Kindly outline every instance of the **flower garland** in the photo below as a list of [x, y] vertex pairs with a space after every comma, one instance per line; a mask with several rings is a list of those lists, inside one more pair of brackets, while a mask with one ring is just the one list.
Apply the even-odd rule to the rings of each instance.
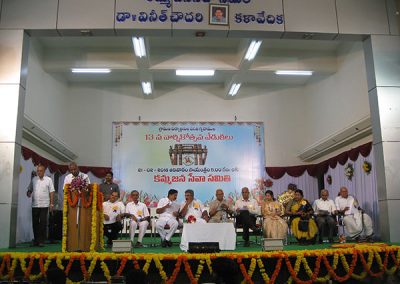
[[167, 275], [163, 269], [163, 267], [162, 263], [161, 263], [159, 258], [154, 258], [155, 265], [159, 271], [159, 273], [163, 281], [166, 282], [168, 278]]
[[170, 284], [174, 283], [180, 270], [181, 265], [182, 263], [182, 259], [183, 259], [182, 257], [178, 257], [177, 261], [175, 265], [175, 268], [171, 276], [166, 283], [169, 284]]
[[349, 163], [348, 163], [345, 168], [345, 170], [344, 168], [345, 174], [348, 179], [348, 180], [352, 180], [353, 174], [354, 176], [354, 171], [353, 164]]
[[[87, 202], [84, 197], [85, 193], [83, 190], [79, 195], [77, 190], [73, 202], [71, 199], [72, 190], [70, 190], [71, 186], [69, 185], [65, 185], [64, 190], [63, 215], [63, 227], [62, 240], [61, 251], [66, 253], [67, 249], [68, 221], [68, 205], [73, 208], [77, 206], [79, 196], [81, 196], [82, 204], [84, 208], [89, 208], [92, 204], [91, 217], [91, 235], [90, 252], [95, 252], [97, 245], [97, 240], [99, 240], [98, 246], [100, 250], [104, 250], [104, 234], [103, 230], [99, 229], [99, 237], [97, 233], [98, 226], [103, 223], [103, 219], [104, 217], [102, 213], [102, 193], [98, 189], [98, 184], [92, 184], [91, 187], [89, 200]], [[100, 210], [100, 214], [96, 213]], [[98, 221], [98, 214], [100, 219]]]
[[369, 175], [372, 169], [372, 166], [370, 162], [366, 161], [364, 161], [362, 167], [364, 172], [368, 175]]
[[[342, 282], [351, 278], [361, 280], [368, 276], [379, 277], [385, 274], [391, 275], [399, 271], [400, 261], [400, 246], [386, 246], [378, 244], [362, 244], [347, 248], [317, 250], [289, 251], [282, 252], [226, 253], [203, 255], [205, 254], [151, 254], [133, 255], [129, 254], [119, 255], [112, 253], [9, 253], [0, 253], [1, 262], [0, 267], [0, 280], [13, 280], [17, 265], [20, 265], [24, 278], [31, 281], [44, 277], [51, 263], [55, 263], [68, 276], [74, 261], [79, 261], [83, 279], [90, 279], [98, 260], [101, 261], [101, 268], [106, 279], [110, 281], [111, 277], [109, 267], [104, 261], [121, 259], [121, 263], [115, 275], [121, 275], [128, 261], [132, 261], [136, 269], [140, 269], [137, 259], [146, 260], [142, 270], [148, 273], [151, 262], [153, 261], [163, 281], [169, 283], [174, 283], [179, 273], [183, 262], [186, 273], [191, 283], [198, 283], [206, 263], [211, 273], [211, 262], [215, 257], [236, 259], [246, 283], [253, 283], [252, 278], [257, 268], [265, 283], [273, 284], [281, 271], [282, 262], [286, 261], [286, 266], [290, 274], [289, 283], [293, 282], [300, 283], [325, 282], [331, 280]], [[275, 258], [277, 262], [271, 277], [267, 274], [262, 259]], [[164, 270], [162, 261], [175, 261], [176, 261], [174, 270], [169, 278]], [[189, 260], [198, 260], [199, 264], [194, 276], [190, 265]], [[346, 274], [342, 276], [337, 275], [336, 270], [340, 260]], [[32, 267], [37, 260], [40, 270], [39, 274], [32, 275]], [[299, 279], [297, 275], [303, 266], [307, 280]], [[308, 257], [316, 257], [314, 269], [310, 269]], [[358, 263], [363, 269], [360, 274], [353, 273], [355, 268]], [[322, 263], [325, 267], [328, 273], [319, 277]], [[242, 260], [247, 258], [250, 262], [248, 272]], [[290, 258], [296, 258], [294, 266], [290, 263]], [[347, 262], [346, 255], [351, 255], [351, 261]], [[89, 269], [85, 267], [86, 261], [90, 261]], [[332, 264], [328, 259], [328, 255], [333, 257]], [[68, 261], [66, 266], [62, 266], [62, 261]], [[67, 278], [67, 283], [80, 283], [71, 281]], [[390, 261], [392, 266], [388, 267]]]
[[64, 188], [63, 208], [63, 217], [62, 236], [62, 252], [66, 252], [67, 238], [67, 229], [68, 223], [67, 212], [68, 210], [67, 201], [68, 203], [67, 196], [68, 193], [67, 184]]
[[[96, 250], [97, 240], [97, 230], [98, 226], [97, 213], [97, 194], [98, 188], [97, 184], [94, 184], [91, 191], [90, 190], [91, 197], [93, 200], [92, 204], [92, 208], [91, 215], [92, 213], [91, 220], [91, 235], [90, 252], [94, 252]], [[84, 192], [82, 192], [82, 197], [83, 199]]]

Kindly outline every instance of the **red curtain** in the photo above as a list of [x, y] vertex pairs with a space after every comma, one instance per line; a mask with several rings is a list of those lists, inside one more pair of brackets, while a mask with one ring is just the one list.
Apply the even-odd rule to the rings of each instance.
[[318, 175], [326, 173], [329, 167], [334, 168], [336, 167], [337, 163], [343, 165], [349, 160], [356, 161], [360, 153], [363, 157], [367, 157], [370, 153], [372, 148], [372, 142], [370, 142], [365, 144], [344, 152], [340, 154], [325, 161], [315, 164], [297, 166], [279, 167], [266, 167], [266, 171], [269, 176], [274, 179], [279, 179], [287, 173], [289, 175], [293, 177], [298, 177], [304, 174], [306, 170], [310, 176], [316, 177]]
[[[68, 170], [68, 166], [66, 165], [60, 165], [53, 162], [41, 156], [35, 152], [23, 146], [22, 147], [22, 155], [25, 160], [32, 159], [33, 164], [36, 166], [36, 165], [41, 164], [47, 168], [48, 168], [51, 173], [57, 172], [57, 171], [61, 173], [61, 174], [65, 174]], [[104, 178], [106, 173], [112, 169], [108, 167], [97, 167], [79, 166], [80, 171], [81, 171], [85, 173], [92, 172], [96, 177], [100, 178]]]

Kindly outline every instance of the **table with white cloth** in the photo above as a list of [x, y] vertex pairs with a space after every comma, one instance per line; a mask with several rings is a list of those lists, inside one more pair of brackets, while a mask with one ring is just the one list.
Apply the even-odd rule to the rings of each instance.
[[236, 234], [235, 229], [233, 223], [214, 223], [200, 224], [192, 223], [194, 224], [184, 223], [180, 246], [181, 250], [187, 251], [188, 249], [189, 242], [193, 242], [197, 243], [204, 242], [218, 242], [220, 250], [235, 250], [236, 246]]

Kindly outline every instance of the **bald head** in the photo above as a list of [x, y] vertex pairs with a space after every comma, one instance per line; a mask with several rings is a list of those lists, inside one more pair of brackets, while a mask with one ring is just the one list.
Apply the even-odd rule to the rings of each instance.
[[222, 201], [224, 197], [224, 193], [222, 189], [217, 189], [216, 192], [216, 198], [218, 201]]
[[347, 198], [348, 196], [348, 189], [345, 187], [341, 187], [340, 190], [340, 196], [344, 198]]

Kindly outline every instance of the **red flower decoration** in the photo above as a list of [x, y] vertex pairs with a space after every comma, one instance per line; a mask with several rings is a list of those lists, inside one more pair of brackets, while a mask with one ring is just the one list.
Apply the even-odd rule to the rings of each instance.
[[268, 179], [264, 180], [264, 186], [268, 188], [272, 187], [273, 185], [273, 181], [271, 179]]
[[195, 223], [196, 221], [196, 220], [195, 216], [191, 215], [189, 217], [188, 215], [187, 222], [190, 223]]

